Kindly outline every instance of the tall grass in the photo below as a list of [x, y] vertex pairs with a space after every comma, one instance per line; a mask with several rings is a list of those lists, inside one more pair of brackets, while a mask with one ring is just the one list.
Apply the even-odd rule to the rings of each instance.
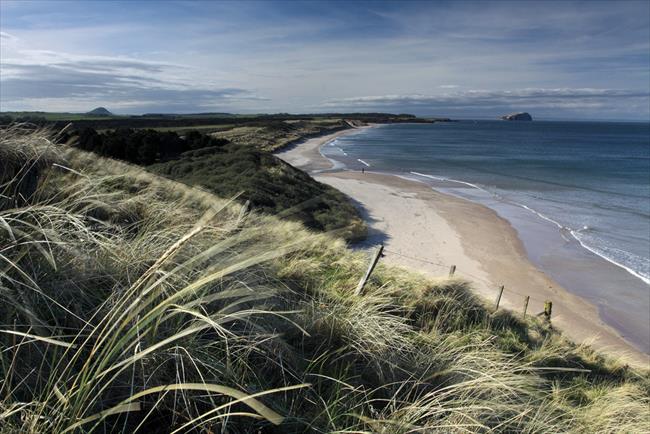
[[379, 266], [361, 298], [352, 291], [364, 269], [366, 257], [350, 251], [334, 234], [315, 234], [294, 223], [244, 210], [233, 202], [158, 177], [131, 166], [54, 144], [50, 132], [13, 127], [1, 131], [2, 173], [0, 227], [0, 432], [370, 432], [393, 433], [443, 432], [648, 432], [649, 376], [570, 343], [546, 324], [506, 313], [493, 316], [469, 290], [468, 283], [457, 280], [430, 281], [397, 269]]

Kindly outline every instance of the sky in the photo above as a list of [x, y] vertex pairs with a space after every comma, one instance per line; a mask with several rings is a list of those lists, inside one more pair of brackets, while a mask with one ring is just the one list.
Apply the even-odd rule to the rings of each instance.
[[302, 113], [380, 111], [463, 118], [492, 118], [515, 111], [529, 111], [535, 118], [570, 119], [650, 120], [650, 1], [520, 1], [510, 2], [430, 1], [327, 1], [236, 1], [26, 1], [0, 0], [0, 111], [28, 110], [84, 112], [101, 105], [119, 114], [221, 112], [254, 113]]

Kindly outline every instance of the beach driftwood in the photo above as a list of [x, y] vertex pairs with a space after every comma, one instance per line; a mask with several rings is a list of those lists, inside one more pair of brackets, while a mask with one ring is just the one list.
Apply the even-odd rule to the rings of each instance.
[[360, 281], [354, 293], [356, 295], [360, 295], [365, 285], [376, 265], [378, 261], [382, 254], [384, 248], [383, 244], [376, 249], [368, 268], [367, 272]]

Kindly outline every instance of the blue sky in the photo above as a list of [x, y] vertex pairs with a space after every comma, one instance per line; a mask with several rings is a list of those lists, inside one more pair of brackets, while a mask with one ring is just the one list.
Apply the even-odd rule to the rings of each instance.
[[384, 111], [458, 117], [493, 117], [513, 111], [527, 111], [539, 118], [650, 120], [650, 1], [435, 2], [267, 1], [212, 2], [206, 1], [47, 1], [37, 2], [0, 0], [0, 110], [86, 111], [100, 105], [118, 113], [173, 112], [294, 112]]

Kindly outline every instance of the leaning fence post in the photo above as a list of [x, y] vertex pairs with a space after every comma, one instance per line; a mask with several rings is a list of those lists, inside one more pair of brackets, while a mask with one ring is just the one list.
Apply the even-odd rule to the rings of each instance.
[[369, 265], [368, 269], [366, 273], [360, 281], [354, 293], [356, 295], [360, 295], [362, 290], [375, 267], [383, 251], [383, 244], [377, 248]]
[[526, 296], [524, 302], [523, 312], [523, 316], [524, 318], [526, 317], [527, 309], [529, 302], [530, 296]]
[[449, 276], [449, 278], [453, 277], [454, 274], [456, 269], [456, 265], [451, 265], [449, 272], [448, 278]]
[[550, 321], [552, 312], [552, 301], [548, 300], [546, 300], [544, 304], [544, 315], [546, 319]]
[[504, 290], [504, 286], [502, 285], [497, 296], [495, 304], [495, 311], [498, 310], [502, 294]]

